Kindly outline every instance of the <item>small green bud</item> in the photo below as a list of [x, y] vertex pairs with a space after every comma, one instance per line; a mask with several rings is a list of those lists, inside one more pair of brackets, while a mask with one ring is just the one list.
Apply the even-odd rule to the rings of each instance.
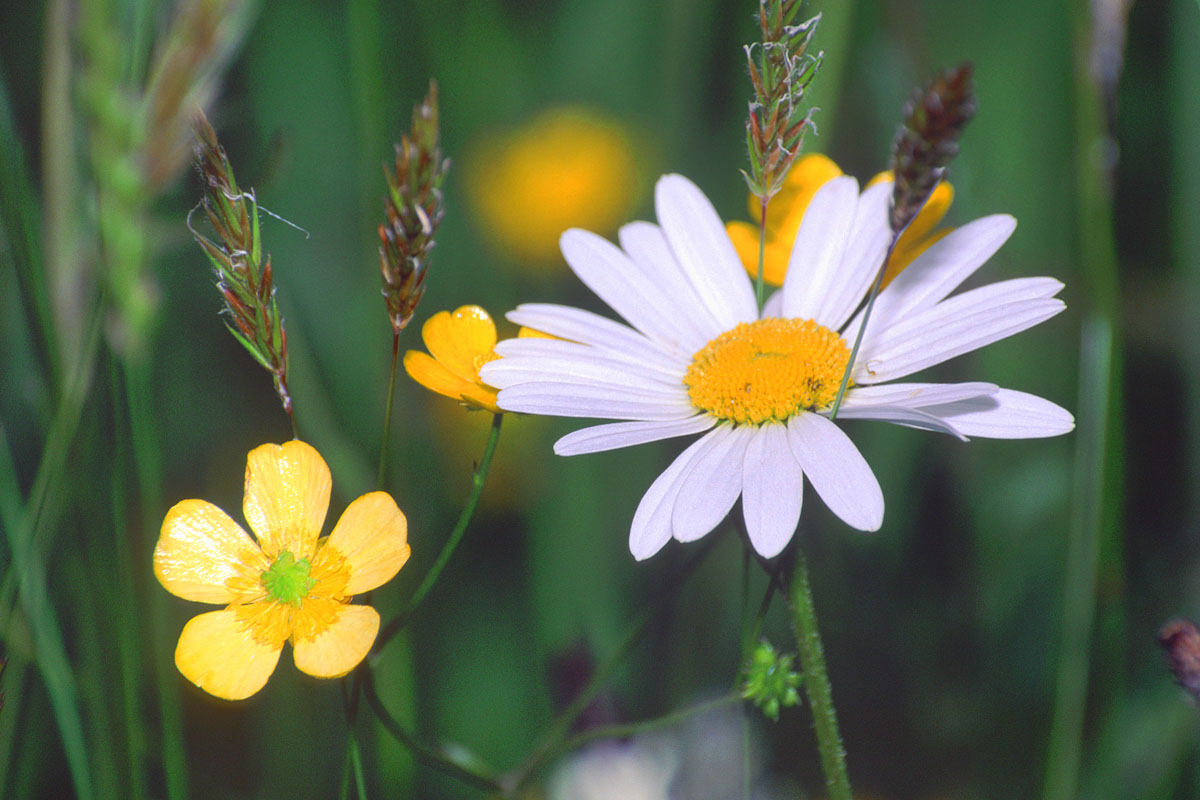
[[262, 585], [270, 596], [280, 602], [299, 608], [303, 599], [317, 581], [309, 576], [311, 567], [308, 559], [295, 560], [294, 556], [288, 551], [282, 551], [268, 570], [261, 574]]
[[792, 654], [777, 654], [773, 647], [764, 640], [753, 651], [744, 670], [742, 697], [752, 701], [773, 721], [777, 721], [780, 709], [798, 704], [800, 700], [798, 689], [802, 682], [802, 676], [791, 669], [794, 659]]

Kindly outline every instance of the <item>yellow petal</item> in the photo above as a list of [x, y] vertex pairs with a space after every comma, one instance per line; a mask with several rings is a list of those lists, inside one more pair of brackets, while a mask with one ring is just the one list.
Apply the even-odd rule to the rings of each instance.
[[498, 413], [501, 411], [496, 404], [496, 390], [473, 381], [466, 380], [454, 374], [441, 363], [422, 351], [407, 351], [404, 358], [404, 366], [406, 371], [414, 380], [434, 392]]
[[555, 339], [561, 339], [561, 337], [554, 336], [550, 334], [531, 328], [525, 326], [521, 326], [518, 331], [518, 338], [532, 338]]
[[387, 492], [372, 492], [358, 498], [347, 507], [313, 564], [313, 577], [320, 579], [319, 571], [326, 559], [332, 559], [335, 554], [345, 559], [343, 567], [349, 571], [349, 577], [344, 589], [344, 595], [355, 595], [375, 588], [390, 580], [407, 560], [411, 552], [407, 539], [407, 519]]
[[478, 381], [479, 367], [493, 356], [493, 352], [497, 339], [495, 325], [485, 310], [477, 306], [463, 306], [452, 313], [439, 312], [427, 320], [422, 329], [422, 338], [431, 355], [453, 373], [464, 380]]
[[943, 181], [936, 186], [932, 194], [901, 236], [885, 271], [883, 286], [887, 284], [931, 245], [952, 231], [949, 227], [936, 232], [932, 231], [944, 218], [952, 202], [954, 194], [952, 185]]
[[215, 696], [230, 700], [239, 700], [251, 696], [263, 687], [275, 668], [281, 651], [281, 647], [272, 648], [257, 641], [250, 631], [240, 622], [232, 608], [199, 615], [188, 622], [181, 633], [175, 655], [176, 664], [180, 672], [195, 685]]
[[285, 549], [298, 559], [311, 558], [328, 508], [332, 480], [328, 467], [317, 451], [305, 442], [294, 440], [281, 445], [265, 444], [249, 453], [245, 481], [244, 515], [268, 559], [272, 560]]
[[294, 642], [294, 661], [300, 670], [315, 677], [324, 678], [335, 678], [347, 674], [366, 656], [378, 632], [380, 621], [378, 613], [368, 605], [339, 605], [334, 611], [334, 620], [312, 638], [297, 638]]
[[[758, 228], [743, 222], [730, 222], [725, 228], [745, 268], [753, 279], [757, 279], [759, 240]], [[783, 240], [773, 240], [769, 238], [765, 248], [763, 270], [765, 283], [774, 286], [782, 286], [787, 270], [791, 248], [795, 235], [794, 230], [789, 239]]]
[[246, 591], [252, 588], [253, 583], [239, 587], [269, 567], [269, 563], [254, 540], [220, 508], [205, 501], [192, 499], [180, 502], [169, 510], [164, 520], [154, 554], [154, 573], [167, 591], [188, 600], [212, 603], [229, 603], [239, 599], [247, 600]]
[[944, 181], [937, 185], [919, 212], [902, 235], [898, 247], [911, 247], [927, 237], [942, 220], [946, 214], [953, 200], [954, 193], [952, 185]]
[[[767, 212], [767, 227], [769, 233], [774, 233], [780, 228], [785, 218], [798, 208], [802, 213], [817, 190], [828, 181], [840, 176], [842, 172], [835, 162], [823, 154], [807, 154], [799, 159], [790, 170], [780, 191], [769, 202]], [[751, 194], [748, 202], [751, 218], [756, 224], [760, 217], [760, 200]]]

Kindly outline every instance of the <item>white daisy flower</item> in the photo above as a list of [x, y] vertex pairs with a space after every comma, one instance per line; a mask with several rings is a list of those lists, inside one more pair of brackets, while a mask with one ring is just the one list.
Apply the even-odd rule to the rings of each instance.
[[[860, 190], [852, 177], [831, 179], [813, 197], [796, 239], [784, 285], [759, 313], [750, 281], [713, 206], [696, 185], [680, 175], [666, 175], [656, 185], [657, 225], [636, 221], [619, 230], [620, 247], [588, 231], [571, 229], [560, 238], [564, 257], [578, 277], [629, 324], [623, 324], [585, 310], [553, 304], [523, 304], [506, 317], [560, 339], [509, 339], [496, 345], [500, 358], [483, 366], [480, 378], [497, 388], [500, 408], [524, 413], [619, 420], [574, 431], [554, 444], [560, 456], [599, 452], [674, 437], [701, 434], [648, 488], [633, 517], [629, 548], [639, 561], [657, 553], [669, 539], [692, 542], [717, 527], [740, 496], [747, 530], [754, 549], [768, 559], [781, 552], [799, 525], [805, 475], [831, 511], [855, 529], [874, 531], [883, 523], [884, 499], [874, 473], [846, 434], [828, 418], [862, 318], [861, 307], [891, 240], [887, 220], [890, 182]], [[982, 382], [947, 384], [893, 381], [1027, 329], [1063, 311], [1059, 281], [1046, 277], [1012, 279], [948, 296], [1005, 242], [1016, 226], [1011, 215], [992, 215], [960, 227], [932, 245], [878, 295], [838, 418], [879, 420], [966, 437], [1027, 438], [1061, 435], [1075, 426], [1071, 413], [1040, 397]]]

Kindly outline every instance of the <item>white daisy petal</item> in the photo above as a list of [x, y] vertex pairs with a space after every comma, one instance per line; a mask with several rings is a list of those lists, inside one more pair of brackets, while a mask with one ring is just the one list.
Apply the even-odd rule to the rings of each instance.
[[900, 378], [1020, 332], [1061, 312], [1065, 307], [1063, 301], [1042, 294], [1048, 290], [1057, 291], [1062, 285], [1052, 279], [1018, 279], [981, 287], [951, 298], [875, 334], [868, 331], [852, 375], [857, 384], [873, 384]]
[[1060, 435], [1074, 429], [1074, 418], [1068, 411], [1049, 401], [1035, 395], [1008, 389], [1000, 389], [994, 394], [948, 404], [928, 407], [924, 411], [939, 417], [969, 436], [1005, 439], [1038, 438]]
[[761, 315], [762, 318], [783, 318], [783, 292], [781, 289], [774, 292], [765, 300]]
[[876, 404], [867, 406], [848, 408], [844, 406], [838, 410], [837, 419], [867, 419], [892, 423], [909, 427], [950, 434], [963, 441], [968, 441], [967, 437], [950, 423], [922, 409], [895, 405]]
[[710, 447], [696, 457], [675, 501], [671, 517], [672, 536], [680, 542], [694, 541], [706, 535], [726, 517], [742, 490], [742, 466], [746, 447], [756, 431], [753, 426], [735, 426], [724, 425], [718, 427], [706, 437], [712, 440]]
[[620, 388], [560, 383], [538, 382], [521, 384], [501, 390], [497, 397], [497, 403], [503, 410], [555, 416], [625, 420], [680, 420], [695, 415], [695, 408], [687, 401], [686, 392], [679, 398], [640, 389]]
[[716, 425], [716, 419], [706, 414], [701, 414], [684, 420], [660, 421], [640, 421], [609, 423], [581, 429], [560, 438], [554, 445], [554, 453], [563, 456], [567, 456], [606, 451], [705, 431]]
[[884, 505], [882, 491], [870, 467], [849, 438], [833, 423], [818, 414], [802, 413], [791, 418], [788, 423], [788, 440], [793, 454], [816, 491], [831, 511], [853, 528], [866, 531], [878, 530], [883, 521]]
[[682, 375], [674, 376], [621, 360], [606, 358], [596, 352], [594, 348], [588, 348], [594, 355], [583, 354], [572, 357], [560, 357], [541, 355], [509, 356], [486, 363], [480, 370], [480, 379], [491, 386], [502, 389], [520, 383], [538, 381], [554, 381], [586, 383], [605, 383], [621, 386], [633, 383], [656, 389], [667, 390], [682, 386]]
[[716, 430], [700, 438], [680, 454], [672, 463], [651, 485], [642, 498], [632, 521], [630, 535], [630, 549], [635, 559], [642, 560], [657, 553], [672, 536], [672, 511], [677, 497], [694, 464], [713, 444]]
[[723, 331], [758, 317], [758, 311], [754, 293], [747, 275], [719, 216], [704, 193], [685, 177], [678, 175], [665, 175], [657, 182], [655, 193], [657, 219], [676, 257], [701, 300], [710, 310]]
[[791, 539], [798, 525], [801, 511], [803, 494], [803, 473], [790, 448], [786, 426], [777, 422], [760, 427], [747, 446], [742, 469], [742, 497], [743, 513], [750, 541], [756, 552], [764, 558], [771, 558], [779, 554]]
[[815, 319], [818, 323], [829, 325], [827, 320], [821, 316], [833, 282], [838, 279], [850, 231], [853, 226], [858, 200], [858, 183], [853, 177], [842, 176], [826, 183], [815, 193], [806, 210], [791, 253], [783, 289], [783, 311], [786, 318]]
[[710, 337], [693, 325], [689, 309], [664, 292], [660, 284], [645, 274], [622, 250], [596, 234], [578, 229], [570, 229], [562, 235], [560, 245], [564, 258], [581, 281], [630, 324], [668, 351], [687, 357], [704, 345]]
[[640, 221], [624, 225], [619, 232], [619, 243], [632, 260], [650, 279], [658, 284], [664, 294], [675, 302], [698, 330], [704, 332], [704, 338], [696, 349], [724, 330], [707, 306], [703, 303], [672, 251], [661, 228], [651, 223]]
[[[897, 276], [877, 297], [869, 323], [869, 331], [884, 329], [907, 316], [934, 306], [953, 291], [999, 249], [1015, 230], [1016, 220], [1009, 215], [999, 214], [975, 220], [954, 230], [933, 244]], [[861, 311], [843, 331], [843, 336], [851, 341], [856, 337], [862, 317]]]
[[953, 383], [894, 383], [872, 386], [853, 387], [847, 392], [841, 409], [877, 405], [889, 405], [913, 408], [949, 403], [995, 393], [999, 389], [998, 385], [983, 382]]
[[848, 238], [844, 255], [835, 275], [831, 279], [817, 315], [812, 318], [834, 330], [839, 329], [861, 302], [874, 282], [885, 257], [892, 233], [889, 224], [889, 210], [892, 191], [892, 182], [883, 181], [865, 189], [859, 199], [852, 228]]
[[[583, 361], [595, 360], [619, 370], [626, 370], [635, 375], [644, 375], [651, 379], [673, 383], [681, 382], [686, 372], [686, 363], [677, 357], [668, 362], [658, 362], [646, 360], [627, 353], [577, 342], [539, 337], [522, 337], [502, 340], [494, 347], [495, 352], [506, 359], [526, 357]], [[481, 377], [484, 369], [496, 363], [492, 361], [482, 366]]]
[[627, 326], [586, 310], [553, 304], [531, 304], [521, 305], [506, 314], [506, 318], [513, 323], [573, 342], [586, 344], [615, 352], [659, 366], [670, 368], [678, 363], [678, 359], [641, 334]]

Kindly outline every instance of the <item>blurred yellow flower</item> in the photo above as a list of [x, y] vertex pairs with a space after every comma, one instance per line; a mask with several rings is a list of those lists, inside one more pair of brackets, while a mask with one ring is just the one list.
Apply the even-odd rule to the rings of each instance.
[[[842, 174], [841, 169], [829, 158], [821, 154], [809, 154], [798, 160], [789, 173], [782, 189], [768, 204], [766, 224], [766, 241], [764, 249], [764, 283], [775, 286], [782, 286], [798, 230], [810, 201], [820, 187]], [[884, 287], [929, 246], [951, 232], [953, 228], [934, 229], [943, 219], [953, 200], [953, 187], [943, 180], [937, 187], [918, 215], [904, 232], [888, 263], [883, 282]], [[744, 266], [751, 276], [758, 276], [760, 200], [751, 193], [748, 202], [752, 223], [738, 221], [727, 223], [726, 229]], [[867, 186], [893, 179], [889, 171], [875, 176]]]
[[245, 699], [260, 690], [274, 670], [285, 642], [291, 641], [297, 668], [318, 678], [335, 678], [347, 674], [366, 656], [377, 634], [381, 618], [371, 606], [349, 604], [352, 596], [376, 588], [391, 579], [410, 556], [405, 517], [387, 492], [371, 492], [351, 502], [327, 538], [319, 538], [330, 498], [331, 479], [328, 467], [314, 447], [297, 440], [280, 445], [266, 444], [251, 451], [247, 459], [243, 513], [258, 542], [222, 510], [207, 501], [192, 499], [175, 504], [166, 515], [154, 555], [154, 574], [168, 591], [187, 600], [226, 605], [225, 609], [202, 614], [185, 624], [174, 655], [177, 667], [184, 676], [205, 691], [227, 700]]
[[546, 111], [518, 129], [479, 146], [466, 164], [467, 191], [484, 228], [514, 260], [536, 268], [558, 263], [558, 240], [567, 228], [580, 227], [603, 233], [612, 232], [629, 216], [637, 196], [637, 167], [629, 134], [621, 122], [585, 108], [565, 108]]
[[429, 318], [422, 327], [422, 338], [430, 353], [410, 350], [405, 353], [404, 366], [411, 378], [432, 391], [458, 400], [469, 408], [502, 413], [496, 403], [496, 390], [479, 379], [479, 370], [484, 364], [499, 357], [494, 350], [497, 340], [496, 328], [489, 314], [479, 306], [462, 306], [453, 312], [441, 311]]

